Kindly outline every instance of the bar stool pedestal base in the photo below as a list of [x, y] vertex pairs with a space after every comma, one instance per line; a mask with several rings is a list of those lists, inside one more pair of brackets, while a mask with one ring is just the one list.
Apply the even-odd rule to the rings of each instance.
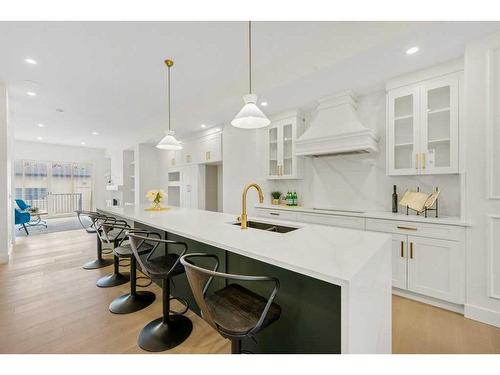
[[147, 291], [139, 291], [134, 294], [128, 293], [124, 295], [118, 297], [110, 303], [109, 309], [112, 313], [119, 314], [126, 314], [135, 312], [140, 310], [148, 306], [154, 302], [156, 297], [154, 293]]
[[192, 323], [190, 319], [181, 315], [171, 315], [168, 322], [164, 323], [163, 318], [159, 318], [151, 322], [144, 327], [140, 333], [138, 340], [138, 345], [144, 350], [152, 352], [159, 352], [174, 348], [180, 344], [188, 338], [192, 330]]
[[116, 273], [102, 277], [101, 278], [97, 280], [96, 285], [99, 287], [103, 288], [112, 287], [116, 286], [121, 285], [130, 281], [130, 277], [128, 273], [124, 273], [124, 274], [119, 273], [117, 274]]
[[106, 267], [114, 263], [112, 259], [106, 259], [100, 258], [102, 259], [98, 259], [91, 261], [90, 261], [84, 264], [83, 269], [87, 269], [88, 270], [93, 269], [97, 269]]

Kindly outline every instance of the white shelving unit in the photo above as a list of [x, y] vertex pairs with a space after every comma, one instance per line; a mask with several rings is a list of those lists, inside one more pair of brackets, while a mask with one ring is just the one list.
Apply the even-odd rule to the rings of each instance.
[[[135, 193], [135, 164], [134, 155], [135, 155], [133, 150], [124, 150], [123, 153], [123, 189], [123, 204], [134, 204], [135, 202], [134, 191]], [[124, 177], [128, 175], [128, 178]]]

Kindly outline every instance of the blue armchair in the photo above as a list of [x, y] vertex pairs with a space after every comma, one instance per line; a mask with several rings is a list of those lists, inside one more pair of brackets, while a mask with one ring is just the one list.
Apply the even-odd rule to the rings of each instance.
[[26, 211], [22, 211], [18, 208], [15, 208], [15, 224], [18, 225], [22, 225], [22, 226], [26, 232], [27, 235], [29, 235], [26, 225], [28, 223], [31, 221], [31, 217], [30, 213]]
[[21, 211], [25, 211], [30, 208], [31, 208], [31, 205], [27, 204], [23, 199], [15, 199], [17, 205]]

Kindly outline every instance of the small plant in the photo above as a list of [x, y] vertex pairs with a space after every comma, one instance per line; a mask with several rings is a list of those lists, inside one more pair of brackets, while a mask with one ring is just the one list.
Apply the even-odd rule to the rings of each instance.
[[280, 199], [282, 195], [281, 192], [277, 191], [273, 191], [275, 192], [271, 192], [271, 195], [273, 199], [277, 199], [278, 200]]

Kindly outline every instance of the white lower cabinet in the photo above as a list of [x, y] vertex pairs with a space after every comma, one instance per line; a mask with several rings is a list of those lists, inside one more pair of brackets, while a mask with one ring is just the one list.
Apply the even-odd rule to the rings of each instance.
[[392, 240], [392, 285], [397, 288], [406, 289], [407, 287], [407, 274], [408, 264], [406, 256], [407, 250], [407, 236], [394, 234]]
[[[465, 227], [453, 225], [370, 218], [320, 214], [305, 212], [291, 212], [283, 209], [259, 208], [257, 216], [286, 220], [318, 224], [387, 233], [392, 235], [392, 285], [405, 293], [409, 297], [429, 297], [459, 305], [464, 304], [465, 296]], [[427, 299], [431, 304], [433, 299]]]
[[409, 252], [407, 253], [408, 265], [408, 290], [436, 298], [459, 304], [463, 303], [462, 282], [464, 272], [462, 259], [463, 259], [464, 250], [461, 242], [427, 238], [414, 236], [408, 236], [408, 244]]

